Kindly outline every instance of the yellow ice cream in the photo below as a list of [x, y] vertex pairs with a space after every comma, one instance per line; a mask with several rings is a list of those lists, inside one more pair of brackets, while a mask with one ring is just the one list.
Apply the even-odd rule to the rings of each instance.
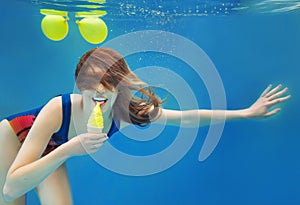
[[97, 103], [93, 110], [93, 111], [89, 118], [88, 122], [88, 126], [100, 128], [103, 128], [104, 121], [103, 123], [103, 117], [101, 108], [100, 103]]

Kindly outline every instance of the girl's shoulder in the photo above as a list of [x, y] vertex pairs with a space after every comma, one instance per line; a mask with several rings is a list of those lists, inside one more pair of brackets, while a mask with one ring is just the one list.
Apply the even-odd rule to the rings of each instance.
[[59, 105], [59, 104], [63, 106], [65, 105], [63, 104], [70, 104], [72, 106], [80, 105], [82, 100], [82, 96], [79, 94], [68, 93], [66, 94], [61, 94], [54, 97], [49, 100], [48, 103], [51, 103], [49, 102]]

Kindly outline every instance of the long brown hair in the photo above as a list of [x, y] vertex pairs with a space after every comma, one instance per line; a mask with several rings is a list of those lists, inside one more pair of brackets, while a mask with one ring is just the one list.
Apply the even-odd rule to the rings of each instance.
[[[107, 89], [111, 91], [117, 90], [118, 94], [113, 109], [113, 114], [118, 118], [127, 122], [141, 126], [145, 126], [160, 115], [162, 102], [155, 94], [153, 88], [149, 86], [138, 78], [129, 68], [125, 60], [120, 54], [113, 50], [108, 48], [94, 48], [85, 53], [81, 58], [76, 67], [75, 76], [76, 84], [79, 90], [97, 89], [100, 83]], [[141, 96], [134, 95], [133, 91], [141, 93]]]

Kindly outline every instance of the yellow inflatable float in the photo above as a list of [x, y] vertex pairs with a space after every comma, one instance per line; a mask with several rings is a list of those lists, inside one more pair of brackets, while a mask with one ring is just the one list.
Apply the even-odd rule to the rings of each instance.
[[68, 33], [68, 29], [69, 30], [67, 19], [68, 21], [67, 12], [61, 11], [51, 10], [41, 9], [41, 11], [40, 12], [46, 16], [42, 19], [41, 25], [42, 31], [46, 37], [54, 41], [59, 41], [65, 38]]
[[89, 16], [91, 17], [86, 17], [79, 21], [78, 19], [76, 22], [78, 24], [79, 30], [83, 38], [90, 43], [94, 44], [98, 44], [102, 42], [106, 39], [108, 31], [107, 27], [104, 21], [99, 18], [94, 16]]

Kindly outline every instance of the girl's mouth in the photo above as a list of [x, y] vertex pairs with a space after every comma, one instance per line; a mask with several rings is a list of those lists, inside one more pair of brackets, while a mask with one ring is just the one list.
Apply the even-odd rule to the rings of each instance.
[[107, 98], [101, 97], [93, 97], [92, 100], [96, 103], [100, 103], [100, 106], [102, 106], [109, 100]]

